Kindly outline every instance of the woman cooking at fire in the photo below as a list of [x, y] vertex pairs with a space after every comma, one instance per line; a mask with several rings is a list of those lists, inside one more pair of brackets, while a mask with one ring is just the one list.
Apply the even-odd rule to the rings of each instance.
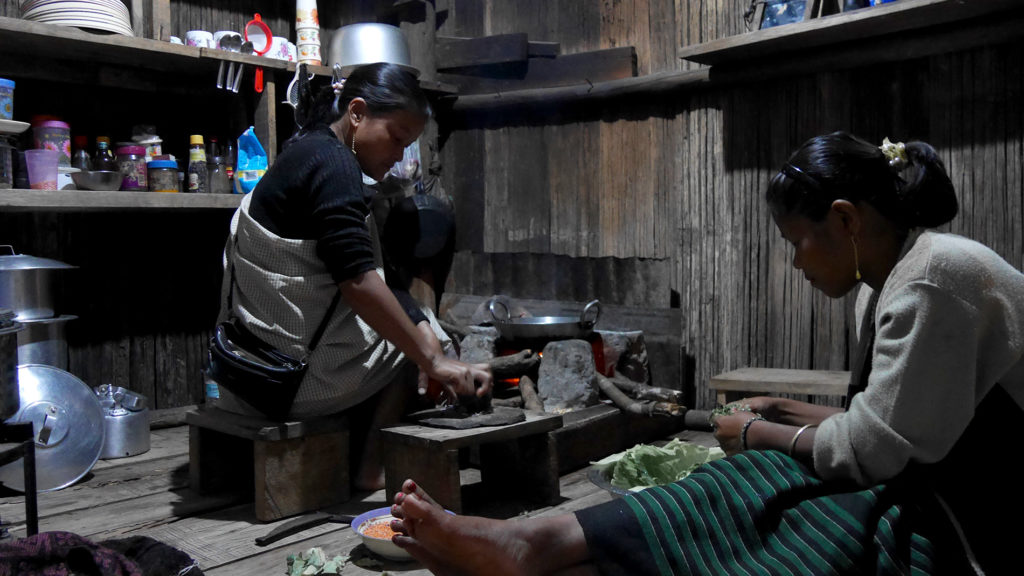
[[859, 287], [857, 310], [861, 336], [845, 409], [820, 407], [789, 399], [758, 397], [740, 401], [713, 422], [716, 438], [731, 457], [705, 464], [685, 479], [571, 514], [507, 521], [448, 515], [410, 479], [394, 499], [396, 542], [438, 574], [982, 574], [1019, 573], [1016, 554], [1024, 508], [1018, 479], [1011, 471], [1024, 414], [1024, 276], [990, 249], [964, 237], [927, 230], [951, 221], [959, 209], [953, 186], [934, 148], [922, 142], [876, 145], [839, 131], [811, 139], [795, 152], [768, 186], [767, 203], [782, 238], [793, 245], [793, 263], [817, 289], [836, 299]]
[[[487, 366], [469, 365], [444, 356], [438, 334], [446, 338], [427, 308], [421, 307], [406, 291], [389, 289], [382, 276], [380, 251], [361, 174], [380, 180], [403, 155], [404, 149], [419, 137], [432, 111], [414, 76], [392, 64], [374, 64], [358, 68], [343, 82], [336, 82], [309, 96], [296, 113], [300, 128], [234, 215], [226, 248], [225, 307], [221, 314], [239, 319], [249, 331], [273, 347], [300, 358], [306, 354], [322, 321], [324, 326], [288, 415], [297, 418], [340, 412], [358, 405], [367, 408], [351, 411], [352, 416], [372, 415], [354, 483], [358, 489], [378, 489], [384, 485], [376, 432], [400, 418], [408, 391], [401, 388], [402, 378], [389, 387], [405, 358], [419, 367], [421, 392], [429, 378], [443, 385], [449, 398], [489, 393], [492, 382]], [[221, 407], [229, 411], [252, 412], [241, 397], [222, 389]]]

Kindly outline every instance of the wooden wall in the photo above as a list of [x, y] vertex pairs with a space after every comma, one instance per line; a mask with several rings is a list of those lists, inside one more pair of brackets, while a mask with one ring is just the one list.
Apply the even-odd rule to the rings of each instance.
[[[990, 245], [1018, 268], [1024, 267], [1022, 75], [1024, 44], [1019, 43], [855, 69], [811, 74], [650, 99], [639, 96], [604, 107], [584, 118], [555, 113], [539, 124], [527, 113], [460, 127], [444, 139], [444, 184], [459, 208], [460, 250], [472, 253], [515, 252], [594, 258], [668, 258], [671, 280], [651, 287], [678, 291], [684, 319], [679, 329], [694, 368], [697, 403], [706, 409], [714, 401], [705, 384], [711, 375], [746, 365], [794, 368], [849, 369], [848, 346], [853, 297], [834, 301], [811, 289], [790, 264], [792, 254], [770, 220], [762, 200], [766, 182], [791, 151], [810, 136], [844, 128], [871, 141], [922, 139], [936, 146], [957, 186], [962, 208], [950, 229]], [[675, 58], [676, 47], [743, 32], [743, 1], [689, 2], [682, 0], [609, 0], [597, 2], [535, 0], [452, 1], [438, 34], [464, 37], [527, 31], [531, 40], [559, 41], [564, 54], [625, 45], [636, 46], [640, 75], [693, 67]], [[453, 290], [473, 293], [475, 283], [470, 279]], [[667, 298], [662, 294], [650, 294], [650, 306]]]

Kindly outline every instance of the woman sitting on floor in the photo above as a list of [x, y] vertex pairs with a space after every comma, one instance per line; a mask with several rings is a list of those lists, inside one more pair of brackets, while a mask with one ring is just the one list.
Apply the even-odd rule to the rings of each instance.
[[[795, 251], [793, 263], [814, 287], [836, 299], [859, 287], [857, 314], [861, 329], [847, 406], [842, 411], [785, 399], [759, 397], [739, 401], [736, 413], [715, 419], [716, 438], [731, 457], [706, 464], [684, 480], [570, 514], [511, 522], [447, 515], [409, 480], [395, 497], [395, 541], [437, 574], [903, 574], [907, 573], [1000, 574], [1010, 570], [1019, 529], [1011, 528], [1024, 511], [1016, 479], [1006, 472], [1006, 451], [1024, 421], [1024, 276], [991, 250], [965, 237], [925, 230], [949, 222], [959, 210], [952, 184], [933, 147], [921, 142], [878, 147], [842, 132], [816, 137], [797, 150], [768, 186], [767, 199], [776, 226]], [[993, 514], [1008, 521], [1008, 526], [991, 520]]]

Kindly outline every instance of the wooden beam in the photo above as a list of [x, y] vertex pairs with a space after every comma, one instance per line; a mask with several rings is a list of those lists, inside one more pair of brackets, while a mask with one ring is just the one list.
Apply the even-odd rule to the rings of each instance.
[[525, 61], [528, 57], [528, 39], [526, 33], [514, 33], [476, 38], [457, 38], [440, 36], [436, 38], [435, 51], [435, 57], [438, 69], [450, 69]]
[[680, 58], [704, 64], [740, 63], [753, 60], [763, 64], [767, 56], [788, 52], [806, 51], [847, 41], [857, 42], [862, 46], [870, 46], [872, 38], [950, 23], [962, 25], [964, 20], [1020, 7], [1020, 0], [992, 0], [968, 2], [961, 0], [905, 0], [897, 2], [782, 26], [727, 37], [696, 45], [684, 47], [677, 52]]
[[437, 79], [457, 85], [461, 94], [504, 92], [508, 91], [594, 83], [637, 76], [636, 49], [629, 46], [560, 56], [555, 58], [529, 58], [525, 62], [460, 69], [458, 74], [451, 73], [439, 74]]
[[591, 84], [579, 84], [568, 86], [460, 96], [452, 106], [452, 113], [458, 115], [484, 112], [508, 108], [537, 107], [552, 108], [587, 102], [593, 102], [631, 95], [642, 94], [649, 96], [668, 93], [682, 90], [703, 88], [709, 85], [709, 72], [706, 68], [701, 70], [667, 72], [638, 77], [627, 78]]

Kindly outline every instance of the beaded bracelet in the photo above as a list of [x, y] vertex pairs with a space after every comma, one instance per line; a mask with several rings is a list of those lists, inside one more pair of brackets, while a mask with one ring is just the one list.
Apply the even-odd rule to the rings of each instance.
[[742, 428], [741, 433], [741, 446], [744, 451], [748, 450], [747, 441], [747, 434], [748, 430], [752, 423], [759, 420], [762, 421], [766, 421], [766, 419], [760, 415], [756, 415], [746, 421]]
[[808, 424], [803, 426], [797, 431], [792, 439], [789, 447], [788, 454], [791, 457], [793, 457], [795, 450], [797, 442], [800, 437], [806, 430], [810, 428], [817, 427], [817, 425]]

